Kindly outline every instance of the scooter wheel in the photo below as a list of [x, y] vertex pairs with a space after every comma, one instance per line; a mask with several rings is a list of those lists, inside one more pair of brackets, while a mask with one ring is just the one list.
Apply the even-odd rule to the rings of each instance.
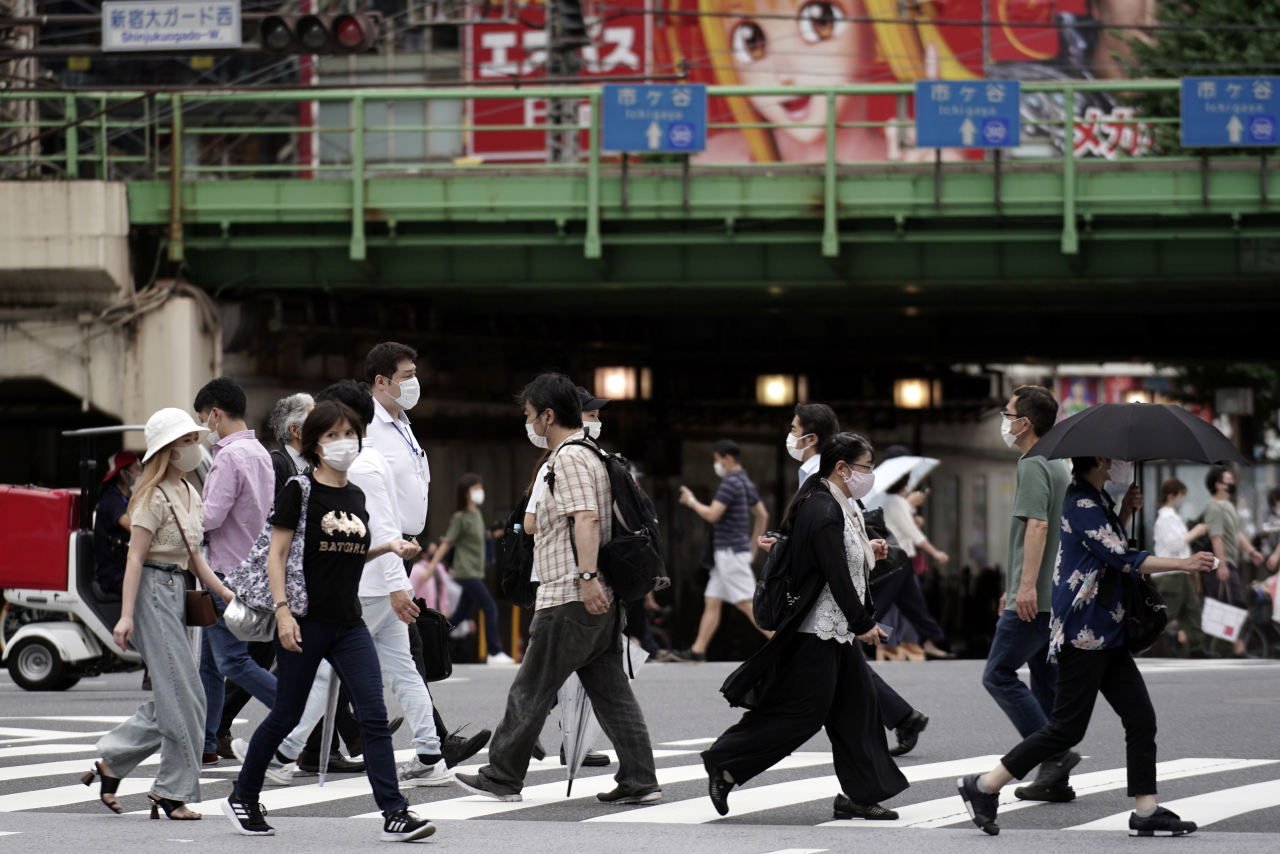
[[16, 645], [9, 655], [8, 669], [14, 682], [24, 689], [30, 691], [47, 691], [62, 690], [67, 686], [68, 669], [54, 646], [45, 639], [36, 637], [24, 639]]

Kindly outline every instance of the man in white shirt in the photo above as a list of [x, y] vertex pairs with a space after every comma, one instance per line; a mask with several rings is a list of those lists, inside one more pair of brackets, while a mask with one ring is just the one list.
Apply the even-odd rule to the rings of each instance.
[[[1149, 578], [1166, 602], [1168, 618], [1179, 622], [1178, 641], [1187, 644], [1190, 658], [1216, 658], [1220, 656], [1205, 649], [1205, 635], [1201, 626], [1201, 602], [1190, 574], [1182, 571], [1153, 574]], [[1154, 524], [1154, 552], [1157, 557], [1186, 558], [1191, 556], [1191, 543], [1207, 534], [1208, 526], [1203, 521], [1189, 531], [1179, 512], [1187, 493], [1187, 487], [1174, 476], [1164, 481], [1161, 488], [1162, 504]]]
[[791, 457], [801, 462], [799, 470], [799, 485], [802, 486], [807, 479], [818, 470], [820, 463], [820, 449], [830, 437], [839, 431], [838, 419], [829, 405], [818, 403], [808, 403], [796, 405], [786, 442], [787, 451]]

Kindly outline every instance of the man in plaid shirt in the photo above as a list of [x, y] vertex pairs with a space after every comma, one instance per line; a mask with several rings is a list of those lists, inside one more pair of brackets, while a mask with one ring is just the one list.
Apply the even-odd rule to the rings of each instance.
[[490, 743], [489, 762], [474, 775], [457, 774], [458, 783], [470, 792], [503, 801], [518, 801], [534, 746], [560, 687], [571, 673], [577, 672], [603, 730], [619, 754], [616, 789], [596, 797], [607, 804], [655, 803], [661, 799], [647, 727], [622, 666], [620, 623], [612, 592], [597, 574], [598, 549], [611, 536], [612, 500], [606, 468], [591, 449], [565, 443], [584, 439], [580, 398], [574, 384], [565, 375], [550, 373], [537, 376], [520, 394], [530, 440], [537, 446], [551, 448], [550, 467], [554, 481], [538, 507], [535, 552], [540, 580], [527, 653], [508, 695], [507, 707]]

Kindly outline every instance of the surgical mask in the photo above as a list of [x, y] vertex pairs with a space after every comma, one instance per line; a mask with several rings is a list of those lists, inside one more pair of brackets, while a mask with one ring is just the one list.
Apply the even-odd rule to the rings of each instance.
[[485, 491], [481, 488], [479, 489], [475, 489], [470, 492], [471, 501], [478, 506], [483, 505], [485, 498]]
[[1116, 485], [1122, 485], [1128, 482], [1130, 475], [1132, 466], [1131, 462], [1120, 460], [1113, 460], [1109, 469], [1109, 476], [1110, 482]]
[[723, 478], [726, 474], [726, 468], [722, 462], [716, 461], [713, 466], [714, 471], [717, 477]]
[[1183, 505], [1185, 500], [1185, 496], [1173, 498], [1171, 505], [1175, 510], [1179, 510]]
[[420, 385], [418, 379], [415, 377], [397, 383], [401, 393], [399, 397], [392, 398], [399, 406], [406, 410], [410, 410], [418, 403], [420, 396]]
[[861, 472], [850, 468], [850, 477], [843, 478], [852, 500], [859, 500], [866, 496], [874, 486], [875, 480], [875, 472]]
[[190, 472], [194, 470], [199, 466], [202, 459], [201, 451], [198, 444], [193, 444], [177, 449], [178, 456], [177, 460], [170, 460], [179, 470], [185, 472]]
[[360, 442], [355, 439], [339, 439], [320, 445], [322, 458], [330, 466], [336, 470], [345, 472], [354, 462], [360, 453]]
[[798, 444], [800, 440], [812, 434], [808, 434], [798, 437], [789, 432], [786, 437], [786, 447], [787, 451], [792, 458], [798, 461], [803, 461], [805, 449], [798, 448]]
[[1237, 485], [1235, 483], [1227, 485], [1227, 491], [1229, 496], [1233, 498], [1236, 496], [1237, 489]]
[[533, 423], [525, 423], [526, 431], [529, 440], [536, 448], [545, 449], [549, 447], [548, 437], [539, 435], [536, 432]]
[[602, 431], [602, 424], [599, 422], [584, 422], [583, 426], [585, 432], [588, 437], [594, 440], [598, 440]]
[[1012, 431], [1012, 421], [1008, 418], [1002, 415], [1001, 435], [1007, 447], [1013, 449], [1016, 445], [1017, 440], [1021, 433], [1015, 434]]
[[213, 419], [212, 410], [209, 417], [204, 425], [209, 432], [206, 437], [206, 441], [211, 445], [216, 444], [222, 437], [212, 425]]

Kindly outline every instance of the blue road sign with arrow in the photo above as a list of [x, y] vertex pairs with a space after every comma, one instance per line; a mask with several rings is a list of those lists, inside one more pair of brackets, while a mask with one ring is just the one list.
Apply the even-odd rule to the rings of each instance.
[[706, 86], [701, 84], [647, 85], [605, 84], [602, 95], [602, 149], [615, 152], [682, 153], [702, 151], [706, 146], [707, 108]]
[[1181, 144], [1187, 147], [1245, 147], [1274, 146], [1280, 143], [1280, 136], [1277, 132], [1277, 119], [1280, 115], [1280, 77], [1189, 77], [1181, 79]]
[[916, 146], [923, 148], [998, 148], [1015, 147], [1020, 144], [1020, 86], [1017, 81], [997, 80], [975, 80], [971, 81], [917, 81], [915, 95]]

